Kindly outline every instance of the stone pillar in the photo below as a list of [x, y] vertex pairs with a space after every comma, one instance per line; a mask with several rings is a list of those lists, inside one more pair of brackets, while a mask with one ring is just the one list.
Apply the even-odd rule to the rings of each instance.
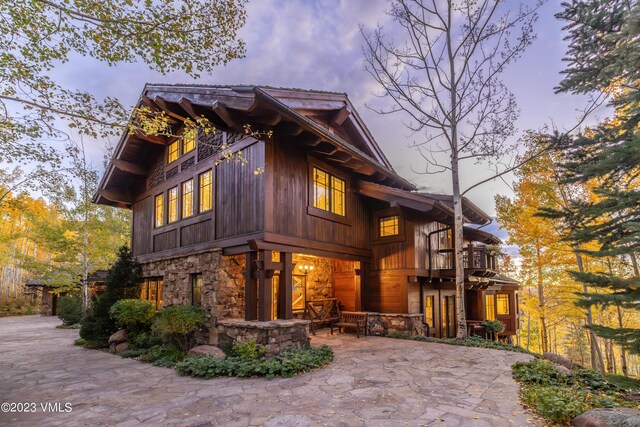
[[257, 259], [257, 252], [253, 251], [246, 253], [246, 263], [244, 272], [245, 284], [245, 320], [258, 320], [258, 294], [257, 271], [257, 267], [256, 263]]

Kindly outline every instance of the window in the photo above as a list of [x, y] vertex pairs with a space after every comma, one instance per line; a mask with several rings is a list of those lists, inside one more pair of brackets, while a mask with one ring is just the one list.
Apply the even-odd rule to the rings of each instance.
[[313, 207], [342, 216], [346, 216], [346, 186], [345, 181], [330, 174], [320, 169], [313, 167]]
[[183, 146], [182, 153], [184, 155], [195, 149], [196, 145], [197, 135], [197, 129], [191, 129], [182, 133], [182, 148]]
[[493, 294], [489, 294], [485, 295], [485, 320], [496, 320], [496, 296]]
[[145, 300], [152, 301], [155, 303], [157, 308], [161, 308], [163, 303], [162, 294], [163, 296], [163, 278], [161, 277], [144, 278], [143, 280], [141, 288], [141, 294], [140, 299]]
[[175, 141], [168, 145], [168, 155], [167, 162], [170, 163], [176, 161], [179, 157], [179, 142]]
[[168, 190], [168, 223], [176, 222], [178, 218], [178, 188], [177, 186]]
[[434, 296], [426, 296], [425, 298], [424, 313], [424, 321], [431, 327], [429, 328], [434, 328]]
[[497, 308], [497, 315], [509, 315], [510, 313], [510, 303], [509, 294], [497, 294], [496, 296]]
[[196, 306], [202, 304], [202, 297], [203, 277], [201, 273], [192, 274], [191, 278], [192, 292], [192, 305]]
[[439, 239], [438, 243], [439, 245], [439, 249], [450, 249], [453, 247], [452, 236], [452, 231], [453, 230], [449, 229], [447, 230], [443, 230], [442, 229], [440, 233], [438, 233]]
[[199, 175], [199, 212], [204, 212], [212, 209], [212, 170], [206, 172]]
[[399, 220], [398, 216], [391, 216], [389, 217], [384, 217], [379, 219], [379, 236], [382, 237], [395, 236], [399, 234]]
[[187, 181], [182, 183], [182, 218], [186, 218], [193, 215], [193, 178]]
[[298, 313], [303, 313], [305, 309], [306, 301], [306, 275], [301, 275], [293, 274], [292, 277], [292, 308], [293, 312]]
[[161, 227], [164, 223], [164, 194], [159, 194], [155, 196], [155, 215], [154, 213], [155, 219], [155, 227]]

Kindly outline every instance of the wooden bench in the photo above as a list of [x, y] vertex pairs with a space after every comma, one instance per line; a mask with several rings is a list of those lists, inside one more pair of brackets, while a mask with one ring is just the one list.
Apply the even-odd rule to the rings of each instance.
[[339, 301], [335, 298], [326, 298], [328, 299], [312, 300], [307, 301], [305, 309], [305, 319], [310, 320], [311, 321], [310, 328], [312, 335], [316, 334], [315, 330], [317, 326], [325, 325], [330, 327], [336, 322], [340, 321]]
[[344, 329], [355, 329], [358, 339], [362, 333], [365, 337], [367, 333], [366, 329], [367, 323], [367, 313], [363, 312], [350, 312], [344, 311], [340, 313], [340, 320], [331, 324], [331, 334], [333, 335], [334, 327], [338, 329], [340, 333]]

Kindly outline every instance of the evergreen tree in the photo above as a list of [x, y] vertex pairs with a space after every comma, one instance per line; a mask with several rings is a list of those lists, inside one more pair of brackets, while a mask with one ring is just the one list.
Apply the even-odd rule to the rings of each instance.
[[140, 266], [132, 255], [128, 247], [124, 246], [118, 250], [118, 258], [108, 271], [105, 283], [105, 290], [102, 296], [95, 301], [88, 317], [82, 324], [80, 331], [80, 336], [84, 339], [92, 342], [96, 344], [102, 344], [106, 345], [109, 336], [117, 330], [116, 322], [109, 316], [109, 310], [112, 305], [119, 300], [127, 298], [138, 298], [140, 290]]
[[[570, 43], [566, 59], [568, 66], [558, 91], [574, 93], [598, 93], [611, 95], [615, 112], [614, 117], [574, 137], [564, 137], [555, 142], [565, 158], [562, 167], [564, 182], [588, 184], [593, 190], [593, 197], [588, 201], [576, 202], [563, 212], [555, 212], [556, 217], [562, 217], [572, 225], [569, 239], [580, 244], [596, 242], [596, 250], [584, 251], [598, 257], [618, 257], [634, 264], [635, 270], [623, 278], [607, 271], [599, 272], [572, 273], [578, 280], [588, 283], [596, 292], [583, 293], [582, 306], [613, 305], [640, 310], [640, 279], [638, 274], [636, 256], [640, 250], [640, 66], [640, 3], [618, 0], [573, 1], [563, 4], [564, 9], [557, 17], [567, 21]], [[614, 328], [594, 325], [593, 330], [599, 335], [617, 342], [634, 353], [640, 353], [640, 329]]]

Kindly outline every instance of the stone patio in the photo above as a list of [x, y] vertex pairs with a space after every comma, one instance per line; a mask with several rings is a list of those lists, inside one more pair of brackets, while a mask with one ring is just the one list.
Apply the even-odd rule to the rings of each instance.
[[71, 412], [37, 412], [28, 414], [0, 413], [0, 425], [34, 426], [78, 425], [229, 426], [316, 426], [515, 426], [538, 425], [517, 402], [518, 387], [511, 378], [510, 365], [516, 361], [530, 359], [527, 355], [500, 351], [372, 337], [356, 338], [352, 335], [312, 337], [312, 345], [330, 344], [337, 357], [329, 367], [288, 379], [243, 379], [225, 378], [202, 380], [179, 376], [170, 369], [157, 367], [94, 350], [83, 349], [72, 345], [78, 331], [55, 329], [57, 318], [30, 316], [0, 319], [0, 400], [4, 402], [47, 402], [73, 405]]

